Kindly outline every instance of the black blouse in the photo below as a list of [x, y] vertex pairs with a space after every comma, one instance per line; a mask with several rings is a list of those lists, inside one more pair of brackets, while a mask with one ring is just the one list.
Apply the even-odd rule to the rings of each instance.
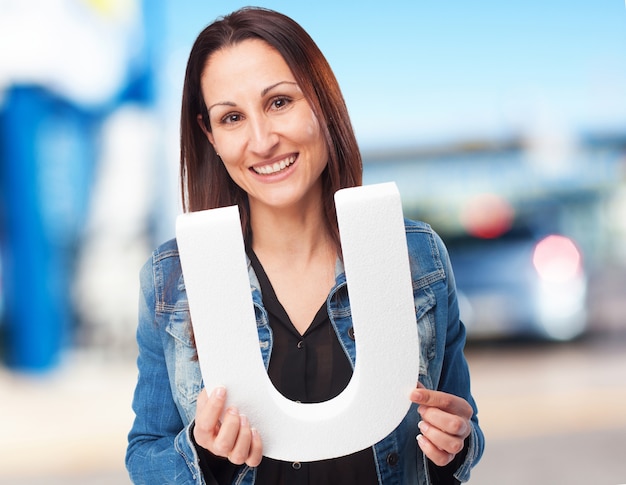
[[[255, 253], [248, 247], [248, 255], [259, 281], [273, 336], [273, 345], [268, 374], [275, 387], [288, 399], [305, 403], [321, 402], [334, 398], [344, 390], [352, 375], [352, 366], [341, 346], [329, 319], [326, 302], [323, 303], [306, 332], [302, 335], [297, 331], [277, 297], [271, 284]], [[307, 484], [378, 485], [372, 448], [368, 449], [340, 458], [311, 462], [284, 462], [264, 457], [257, 470], [256, 484], [266, 485], [285, 484]]]

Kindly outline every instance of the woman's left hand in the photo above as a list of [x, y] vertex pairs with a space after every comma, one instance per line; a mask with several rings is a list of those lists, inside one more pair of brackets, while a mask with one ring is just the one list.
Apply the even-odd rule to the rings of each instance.
[[410, 397], [411, 401], [419, 405], [418, 411], [423, 420], [418, 424], [421, 433], [417, 437], [418, 443], [424, 454], [434, 463], [439, 466], [444, 466], [451, 462], [458, 453], [463, 450], [465, 438], [471, 433], [471, 424], [470, 420], [473, 414], [473, 409], [466, 400], [454, 395], [438, 391], [428, 390], [419, 383], [417, 388], [413, 390]]

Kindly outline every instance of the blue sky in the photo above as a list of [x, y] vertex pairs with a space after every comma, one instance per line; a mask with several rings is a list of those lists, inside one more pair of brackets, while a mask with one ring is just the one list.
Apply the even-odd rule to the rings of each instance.
[[[372, 148], [435, 143], [468, 138], [491, 138], [526, 132], [540, 126], [560, 132], [626, 131], [626, 11], [624, 2], [616, 0], [554, 0], [447, 2], [389, 0], [385, 2], [321, 0], [311, 2], [277, 1], [259, 2], [261, 6], [276, 9], [294, 18], [310, 33], [327, 57], [342, 87], [359, 141], [364, 148]], [[195, 37], [203, 27], [217, 17], [249, 3], [234, 1], [204, 0], [168, 1], [168, 44], [174, 54], [170, 56], [168, 95], [173, 105], [178, 102], [186, 56]]]

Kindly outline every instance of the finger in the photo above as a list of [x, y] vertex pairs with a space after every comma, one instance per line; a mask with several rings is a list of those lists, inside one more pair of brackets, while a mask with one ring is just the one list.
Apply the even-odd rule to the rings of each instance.
[[203, 389], [199, 395], [196, 404], [196, 419], [209, 424], [213, 425], [219, 421], [219, 418], [222, 413], [226, 399], [226, 389], [222, 387], [214, 388], [209, 397], [205, 388]]
[[238, 410], [232, 407], [227, 409], [218, 432], [213, 441], [212, 447], [208, 449], [213, 453], [219, 456], [226, 457], [230, 455], [235, 444], [239, 433], [241, 419]]
[[435, 446], [440, 450], [444, 451], [454, 456], [462, 450], [464, 446], [464, 438], [446, 433], [425, 421], [420, 421], [418, 425], [420, 432]]
[[203, 414], [203, 410], [204, 410], [208, 402], [209, 397], [206, 388], [202, 388], [200, 392], [197, 397], [196, 404], [196, 420], [200, 419], [204, 420]]
[[426, 437], [422, 433], [417, 436], [417, 442], [425, 456], [438, 466], [444, 466], [448, 464], [453, 460], [454, 457], [455, 456], [445, 451], [441, 450], [437, 447]]
[[261, 438], [258, 432], [255, 428], [251, 428], [252, 440], [250, 449], [250, 453], [245, 463], [249, 466], [254, 467], [258, 466], [261, 462], [263, 455], [263, 447]]
[[238, 417], [240, 418], [239, 428], [236, 440], [227, 458], [233, 463], [237, 465], [242, 465], [249, 457], [252, 439], [252, 432], [247, 417], [242, 414]]
[[420, 388], [417, 388], [412, 391], [410, 398], [415, 403], [427, 406], [441, 409], [452, 414], [465, 417], [469, 419], [473, 414], [473, 409], [466, 400], [457, 396], [448, 393]]
[[201, 406], [205, 405], [208, 400], [208, 394], [207, 389], [203, 387], [197, 397], [197, 406]]
[[447, 434], [465, 439], [471, 433], [471, 425], [469, 419], [464, 417], [455, 415], [434, 407], [426, 406], [419, 406], [418, 410], [424, 422], [437, 428]]
[[196, 405], [196, 413], [194, 429], [194, 437], [198, 444], [208, 449], [212, 442], [220, 427], [219, 418], [222, 413], [226, 398], [226, 390], [222, 387], [218, 387], [213, 390], [209, 397], [205, 388], [199, 393]]

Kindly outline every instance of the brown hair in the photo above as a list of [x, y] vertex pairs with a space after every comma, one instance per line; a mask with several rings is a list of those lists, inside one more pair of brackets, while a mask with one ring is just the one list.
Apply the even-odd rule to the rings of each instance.
[[249, 209], [247, 194], [233, 182], [198, 123], [197, 118], [200, 113], [207, 129], [211, 131], [207, 110], [201, 91], [201, 77], [209, 57], [218, 50], [248, 39], [261, 39], [280, 53], [289, 67], [319, 122], [328, 147], [328, 163], [322, 175], [324, 212], [328, 228], [339, 249], [339, 240], [334, 201], [334, 194], [338, 189], [362, 185], [362, 161], [347, 109], [337, 81], [327, 61], [315, 43], [302, 27], [289, 17], [268, 9], [253, 7], [246, 7], [216, 20], [200, 33], [191, 50], [186, 70], [183, 90], [181, 116], [181, 143], [180, 164], [182, 201], [185, 212], [202, 210], [233, 205], [238, 205], [242, 219], [242, 228], [247, 237], [250, 233]]

